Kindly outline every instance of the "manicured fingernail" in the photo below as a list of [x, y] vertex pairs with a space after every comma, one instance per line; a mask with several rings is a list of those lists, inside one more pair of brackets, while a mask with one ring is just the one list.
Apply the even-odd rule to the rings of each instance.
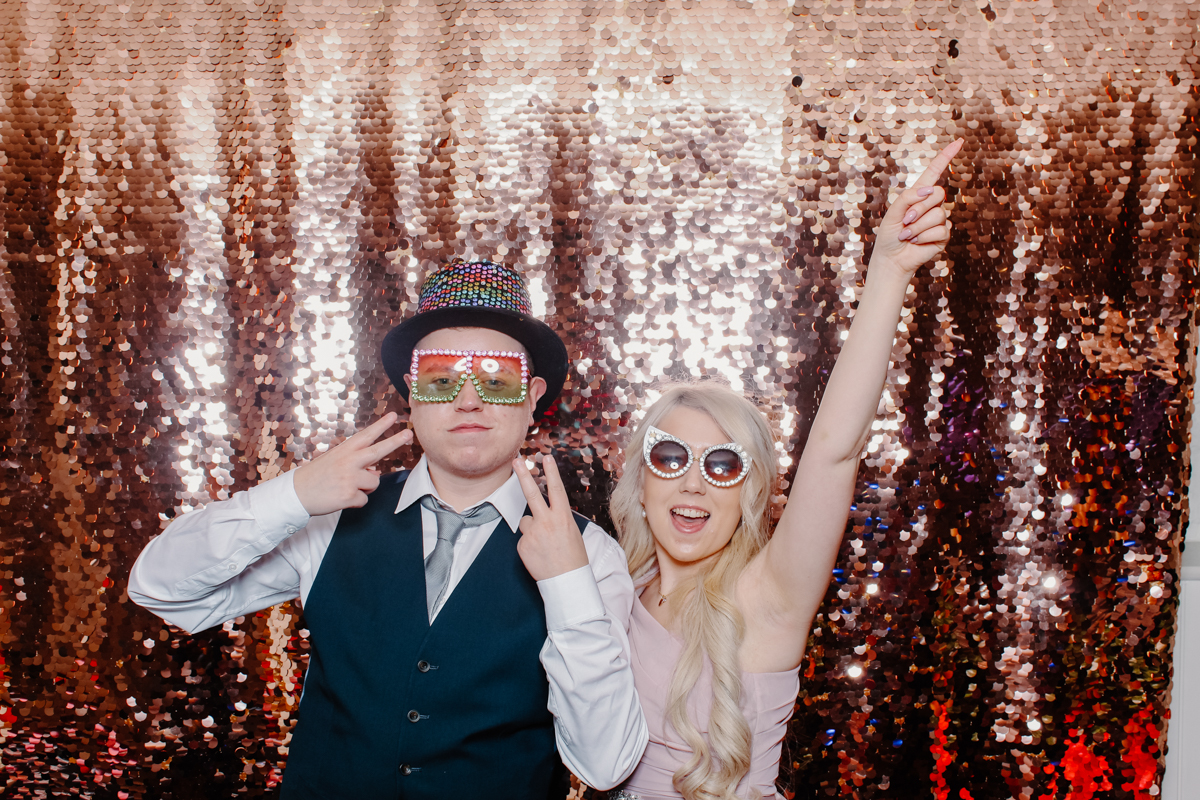
[[934, 192], [933, 187], [923, 187], [917, 190], [917, 196], [923, 198], [928, 196]]
[[906, 228], [901, 231], [898, 237], [899, 240], [904, 241], [908, 240], [912, 237], [912, 233], [911, 229]]
[[915, 209], [911, 209], [913, 210], [909, 210], [903, 219], [903, 224], [908, 225], [915, 221], [917, 217], [917, 213]]

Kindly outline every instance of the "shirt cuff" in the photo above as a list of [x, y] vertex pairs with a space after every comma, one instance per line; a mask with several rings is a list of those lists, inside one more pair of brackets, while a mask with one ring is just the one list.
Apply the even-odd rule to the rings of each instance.
[[260, 529], [280, 527], [289, 535], [306, 526], [311, 518], [296, 494], [294, 486], [294, 470], [255, 486], [248, 490], [251, 511]]
[[590, 566], [584, 566], [560, 575], [536, 582], [544, 602], [547, 631], [558, 631], [604, 616], [605, 610], [602, 599]]

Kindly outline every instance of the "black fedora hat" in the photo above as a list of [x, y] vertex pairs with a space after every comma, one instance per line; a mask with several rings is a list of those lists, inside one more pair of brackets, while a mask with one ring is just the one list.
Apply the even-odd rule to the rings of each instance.
[[541, 416], [556, 400], [563, 386], [568, 369], [567, 349], [559, 337], [547, 324], [531, 316], [531, 302], [523, 277], [515, 269], [484, 260], [468, 262], [456, 259], [429, 274], [421, 287], [416, 314], [402, 322], [387, 334], [381, 348], [381, 357], [387, 376], [406, 400], [410, 393], [404, 379], [410, 370], [413, 350], [422, 337], [442, 328], [475, 327], [493, 329], [518, 340], [529, 353], [533, 375], [544, 379], [548, 387], [535, 408], [535, 416]]

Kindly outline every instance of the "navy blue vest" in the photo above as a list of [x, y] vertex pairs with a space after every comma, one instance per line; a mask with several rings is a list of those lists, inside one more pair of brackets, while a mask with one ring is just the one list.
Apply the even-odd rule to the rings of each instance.
[[345, 798], [357, 800], [429, 800], [480, 794], [495, 800], [530, 800], [565, 795], [564, 771], [556, 751], [546, 676], [538, 657], [547, 635], [541, 594], [516, 552], [518, 537], [502, 519], [431, 625], [427, 613], [419, 503], [394, 514], [407, 472], [385, 476], [365, 507], [343, 511], [303, 610], [311, 641], [310, 660], [282, 787], [282, 800]]

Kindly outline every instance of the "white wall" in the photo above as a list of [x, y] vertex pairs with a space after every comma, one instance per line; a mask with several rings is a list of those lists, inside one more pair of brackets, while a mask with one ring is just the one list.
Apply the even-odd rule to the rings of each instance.
[[1194, 406], [1191, 433], [1191, 454], [1192, 476], [1189, 487], [1189, 503], [1191, 515], [1185, 539], [1185, 548], [1180, 571], [1180, 600], [1174, 649], [1174, 675], [1166, 760], [1166, 769], [1162, 789], [1162, 800], [1192, 800], [1200, 795], [1200, 491], [1192, 491], [1200, 480], [1200, 414]]
[[[1200, 790], [1200, 707], [1200, 543], [1193, 538], [1184, 558], [1174, 655], [1174, 677], [1172, 689], [1171, 719], [1168, 725], [1168, 747], [1162, 797], [1166, 800], [1194, 800]], [[1189, 537], [1196, 532], [1190, 527]]]

